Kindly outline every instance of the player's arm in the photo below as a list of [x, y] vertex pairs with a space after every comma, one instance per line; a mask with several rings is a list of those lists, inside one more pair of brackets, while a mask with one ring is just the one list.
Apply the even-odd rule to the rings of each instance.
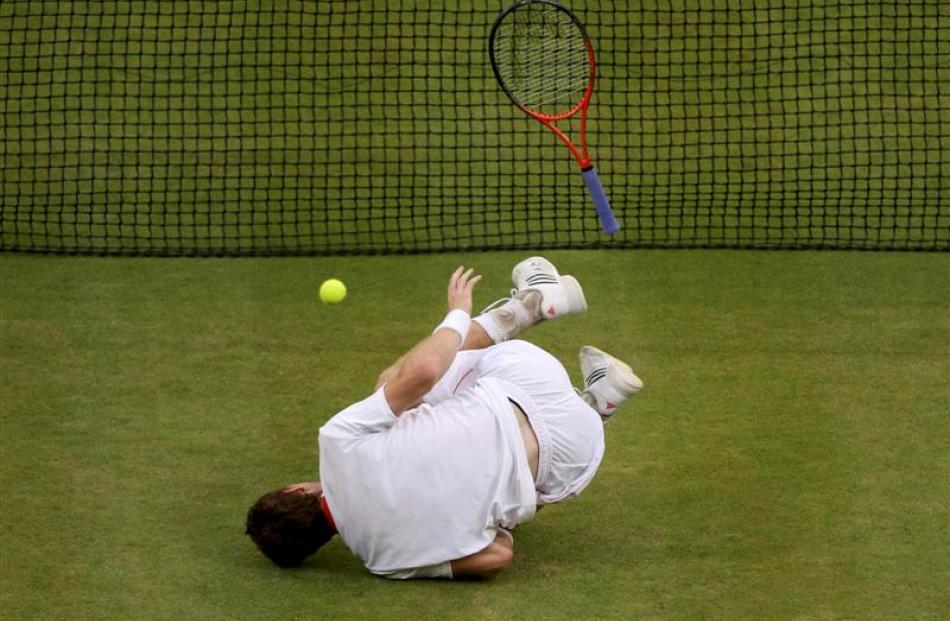
[[381, 377], [380, 383], [385, 382], [384, 394], [393, 413], [397, 416], [420, 401], [449, 368], [464, 341], [470, 321], [472, 302], [472, 290], [482, 276], [473, 275], [473, 270], [460, 267], [450, 277], [447, 292], [448, 313], [445, 320], [434, 332], [412, 348], [395, 365], [385, 372], [386, 378]]
[[509, 567], [513, 559], [513, 539], [510, 533], [500, 528], [494, 541], [482, 550], [474, 554], [452, 561], [451, 565], [453, 578], [476, 577], [489, 577]]
[[374, 387], [374, 391], [377, 390], [381, 386], [393, 380], [399, 374], [407, 354], [404, 354], [390, 366], [381, 373], [378, 378]]

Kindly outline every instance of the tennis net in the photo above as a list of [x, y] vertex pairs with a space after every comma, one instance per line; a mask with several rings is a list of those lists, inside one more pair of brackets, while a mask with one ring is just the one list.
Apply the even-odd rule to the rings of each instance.
[[623, 229], [614, 236], [603, 235], [574, 161], [550, 133], [513, 107], [493, 79], [487, 56], [487, 34], [505, 2], [445, 1], [71, 1], [4, 0], [0, 6], [0, 251], [176, 256], [428, 252], [489, 249], [688, 247], [950, 250], [950, 3], [940, 0], [905, 2], [869, 0], [719, 0], [571, 1], [570, 6], [588, 26], [598, 57], [598, 78], [587, 131], [591, 153]]

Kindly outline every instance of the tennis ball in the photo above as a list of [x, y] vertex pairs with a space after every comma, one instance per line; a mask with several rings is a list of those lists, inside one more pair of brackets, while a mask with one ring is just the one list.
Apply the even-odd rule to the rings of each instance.
[[347, 291], [343, 282], [335, 278], [331, 278], [323, 282], [319, 289], [319, 295], [321, 300], [326, 304], [336, 304], [340, 302], [345, 298]]

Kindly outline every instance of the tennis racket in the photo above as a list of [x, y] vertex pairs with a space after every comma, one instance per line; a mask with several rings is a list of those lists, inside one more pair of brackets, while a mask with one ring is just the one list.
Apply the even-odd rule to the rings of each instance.
[[[546, 126], [565, 143], [581, 167], [585, 184], [594, 203], [604, 231], [612, 235], [620, 228], [597, 173], [591, 162], [586, 142], [586, 125], [588, 109], [595, 82], [596, 64], [592, 45], [583, 24], [570, 10], [551, 0], [520, 0], [498, 15], [489, 35], [489, 51], [492, 69], [502, 89], [517, 107]], [[555, 123], [573, 117], [580, 112], [580, 150]]]

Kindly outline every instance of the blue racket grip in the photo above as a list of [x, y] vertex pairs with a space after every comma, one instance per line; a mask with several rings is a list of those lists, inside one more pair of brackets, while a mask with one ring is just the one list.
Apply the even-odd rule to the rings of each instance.
[[620, 225], [614, 216], [612, 209], [596, 170], [592, 166], [587, 168], [583, 172], [583, 177], [589, 193], [594, 203], [598, 215], [602, 224], [604, 232], [611, 235], [615, 233], [620, 229]]

